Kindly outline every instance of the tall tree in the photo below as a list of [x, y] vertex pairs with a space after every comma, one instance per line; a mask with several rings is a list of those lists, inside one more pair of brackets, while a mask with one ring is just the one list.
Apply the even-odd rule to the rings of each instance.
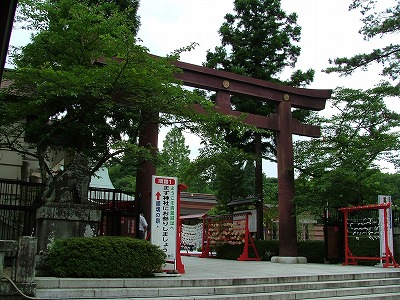
[[216, 47], [214, 52], [208, 50], [206, 66], [224, 70], [264, 80], [289, 83], [294, 86], [298, 86], [308, 83], [313, 79], [314, 71], [311, 69], [305, 72], [299, 70], [295, 71], [291, 78], [287, 81], [283, 81], [277, 76], [287, 67], [294, 67], [300, 52], [301, 48], [295, 43], [300, 41], [301, 27], [297, 25], [297, 16], [295, 13], [287, 14], [281, 9], [280, 0], [269, 1], [265, 0], [234, 0], [234, 10], [235, 14], [226, 14], [225, 21], [220, 28], [219, 32], [221, 37], [221, 46]]
[[[206, 66], [224, 70], [264, 80], [284, 83], [295, 86], [299, 86], [307, 84], [313, 80], [314, 72], [311, 68], [305, 72], [297, 70], [292, 74], [291, 78], [285, 81], [279, 79], [279, 74], [287, 67], [294, 67], [300, 52], [300, 48], [296, 43], [300, 41], [301, 28], [297, 24], [297, 15], [293, 13], [288, 15], [281, 8], [279, 0], [270, 1], [262, 0], [235, 0], [234, 5], [234, 14], [226, 14], [225, 21], [220, 28], [221, 46], [216, 47], [214, 52], [208, 50]], [[257, 178], [256, 194], [262, 194], [262, 182], [261, 153], [273, 160], [275, 159], [275, 142], [273, 133], [255, 134], [249, 131], [241, 140], [235, 132], [227, 130], [227, 140], [249, 152], [256, 153], [258, 157], [256, 160]], [[232, 97], [232, 102], [237, 110], [255, 114], [268, 115], [276, 111], [276, 105], [252, 99], [245, 99], [241, 97]]]
[[376, 176], [380, 174], [378, 162], [385, 161], [398, 164], [399, 155], [398, 151], [400, 144], [400, 134], [397, 128], [400, 124], [400, 115], [388, 109], [385, 104], [384, 99], [385, 93], [378, 93], [374, 88], [366, 91], [338, 88], [335, 92], [332, 103], [336, 113], [330, 117], [322, 120], [322, 130], [323, 138], [306, 141], [297, 141], [296, 146], [296, 165], [300, 175], [297, 180], [297, 186], [301, 192], [297, 194], [296, 199], [298, 206], [304, 209], [320, 208], [328, 202], [330, 206], [359, 205], [368, 203], [377, 188], [376, 184]]
[[[287, 67], [294, 68], [301, 49], [296, 43], [300, 41], [301, 27], [297, 25], [297, 17], [296, 13], [288, 14], [282, 10], [280, 0], [234, 0], [234, 14], [226, 14], [225, 21], [220, 28], [221, 46], [216, 47], [214, 52], [208, 50], [206, 66], [220, 69], [268, 81], [281, 82], [294, 86], [301, 86], [307, 84], [313, 80], [314, 70], [310, 69], [305, 72], [295, 70], [290, 79], [285, 81], [279, 79], [280, 73]], [[255, 154], [255, 179], [254, 194], [263, 198], [263, 191], [262, 156], [276, 161], [276, 152], [275, 133], [265, 131], [256, 133], [249, 131], [240, 139], [235, 131], [226, 129], [226, 139], [234, 146]], [[270, 115], [276, 111], [276, 105], [267, 102], [241, 97], [231, 97], [234, 108], [240, 111], [262, 115]], [[259, 218], [258, 232], [262, 232], [262, 218]], [[295, 113], [304, 118], [307, 113], [299, 111]], [[259, 207], [259, 213], [262, 214], [262, 207]]]
[[[333, 66], [326, 69], [327, 73], [336, 72], [345, 75], [351, 75], [356, 70], [361, 70], [366, 71], [373, 63], [382, 65], [381, 75], [391, 80], [390, 81], [381, 83], [388, 95], [393, 95], [398, 96], [400, 87], [399, 83], [400, 67], [399, 61], [400, 53], [400, 43], [389, 43], [385, 46], [380, 48], [372, 49], [367, 52], [355, 55], [351, 57], [342, 57], [329, 61]], [[399, 31], [400, 25], [400, 5], [399, 1], [386, 1], [366, 0], [353, 0], [352, 4], [349, 6], [349, 10], [360, 10], [362, 16], [361, 20], [364, 24], [359, 31], [367, 41], [392, 35], [396, 35]], [[379, 9], [384, 6], [388, 7], [380, 11]]]
[[[153, 116], [161, 112], [169, 112], [160, 117], [159, 122], [169, 124], [179, 120], [193, 119], [197, 116], [190, 108], [192, 103], [202, 103], [203, 98], [181, 88], [180, 82], [174, 79], [175, 68], [170, 64], [170, 59], [176, 58], [157, 59], [149, 55], [146, 49], [136, 44], [135, 34], [138, 22], [136, 17], [137, 1], [69, 0], [20, 0], [21, 16], [35, 32], [30, 43], [13, 54], [15, 70], [6, 74], [6, 78], [13, 83], [9, 89], [1, 91], [2, 118], [0, 122], [1, 148], [17, 151], [23, 155], [29, 155], [39, 160], [43, 178], [52, 178], [47, 195], [47, 201], [78, 202], [84, 200], [91, 175], [109, 159], [128, 151], [137, 157], [150, 156], [149, 151], [138, 146], [138, 135], [141, 128], [154, 120]], [[48, 159], [57, 151], [65, 151], [68, 155], [64, 168], [55, 173]], [[71, 200], [70, 194], [77, 195]]]

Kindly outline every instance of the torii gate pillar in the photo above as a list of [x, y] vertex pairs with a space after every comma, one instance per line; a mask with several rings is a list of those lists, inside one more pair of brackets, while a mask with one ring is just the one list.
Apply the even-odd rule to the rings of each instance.
[[279, 213], [279, 255], [285, 257], [293, 257], [297, 256], [297, 241], [296, 218], [294, 211], [294, 203], [293, 201], [295, 193], [294, 180], [294, 162], [292, 136], [292, 128], [291, 107], [290, 102], [280, 102], [278, 109], [280, 128], [277, 134], [277, 152], [278, 184], [278, 195], [279, 203], [278, 207]]

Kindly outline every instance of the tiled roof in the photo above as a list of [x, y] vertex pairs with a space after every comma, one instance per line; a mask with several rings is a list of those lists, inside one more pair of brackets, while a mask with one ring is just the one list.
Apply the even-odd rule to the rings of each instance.
[[214, 204], [214, 205], [217, 204], [217, 199], [215, 196], [215, 195], [208, 194], [194, 193], [182, 192], [181, 195], [181, 199], [182, 201], [193, 202], [205, 203]]

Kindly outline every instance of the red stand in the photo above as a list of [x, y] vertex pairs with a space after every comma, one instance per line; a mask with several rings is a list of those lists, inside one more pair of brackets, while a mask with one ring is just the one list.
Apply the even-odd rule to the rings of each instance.
[[[247, 214], [246, 213], [245, 220], [245, 226], [246, 230], [245, 231], [245, 243], [244, 247], [243, 252], [239, 257], [238, 260], [241, 261], [259, 261], [261, 260], [256, 249], [253, 238], [252, 238], [250, 233], [248, 229], [248, 219], [249, 215]], [[252, 258], [249, 257], [249, 250], [248, 252], [249, 246], [249, 240], [254, 252], [256, 257]]]
[[[211, 246], [220, 243], [240, 244], [240, 243], [244, 242], [244, 247], [243, 252], [238, 259], [240, 261], [261, 261], [248, 227], [248, 217], [250, 213], [241, 214], [209, 217], [203, 219], [203, 239], [202, 252], [199, 258], [206, 258], [213, 257]], [[232, 230], [232, 225], [237, 222], [243, 226], [239, 230], [244, 233], [238, 234], [237, 232], [238, 228]], [[256, 257], [249, 257], [249, 245], [253, 248]], [[239, 217], [239, 219], [235, 219], [234, 217]]]
[[[344, 207], [338, 210], [344, 213], [344, 222], [345, 244], [345, 260], [342, 265], [357, 265], [356, 260], [380, 260], [385, 263], [383, 263], [383, 267], [386, 268], [390, 266], [398, 268], [400, 264], [397, 264], [391, 251], [390, 250], [388, 240], [387, 214], [387, 210], [391, 204], [389, 203], [381, 203], [383, 204], [369, 205], [360, 206]], [[351, 251], [349, 247], [348, 238], [348, 213], [359, 210], [378, 210], [383, 208], [384, 214], [384, 224], [385, 246], [386, 254], [382, 257], [370, 257], [354, 256]]]

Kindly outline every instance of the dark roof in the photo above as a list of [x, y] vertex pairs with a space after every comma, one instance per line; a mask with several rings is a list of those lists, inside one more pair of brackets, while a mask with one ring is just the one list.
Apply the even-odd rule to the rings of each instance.
[[237, 206], [249, 204], [254, 204], [257, 200], [257, 198], [255, 197], [247, 197], [249, 198], [240, 199], [236, 199], [230, 202], [226, 205], [228, 207], [233, 206]]
[[181, 221], [182, 220], [189, 219], [202, 219], [208, 216], [206, 215], [208, 214], [202, 213], [200, 214], [195, 214], [180, 216]]
[[217, 200], [216, 196], [211, 194], [191, 193], [185, 192], [181, 192], [181, 201], [198, 202], [204, 203], [217, 204]]

